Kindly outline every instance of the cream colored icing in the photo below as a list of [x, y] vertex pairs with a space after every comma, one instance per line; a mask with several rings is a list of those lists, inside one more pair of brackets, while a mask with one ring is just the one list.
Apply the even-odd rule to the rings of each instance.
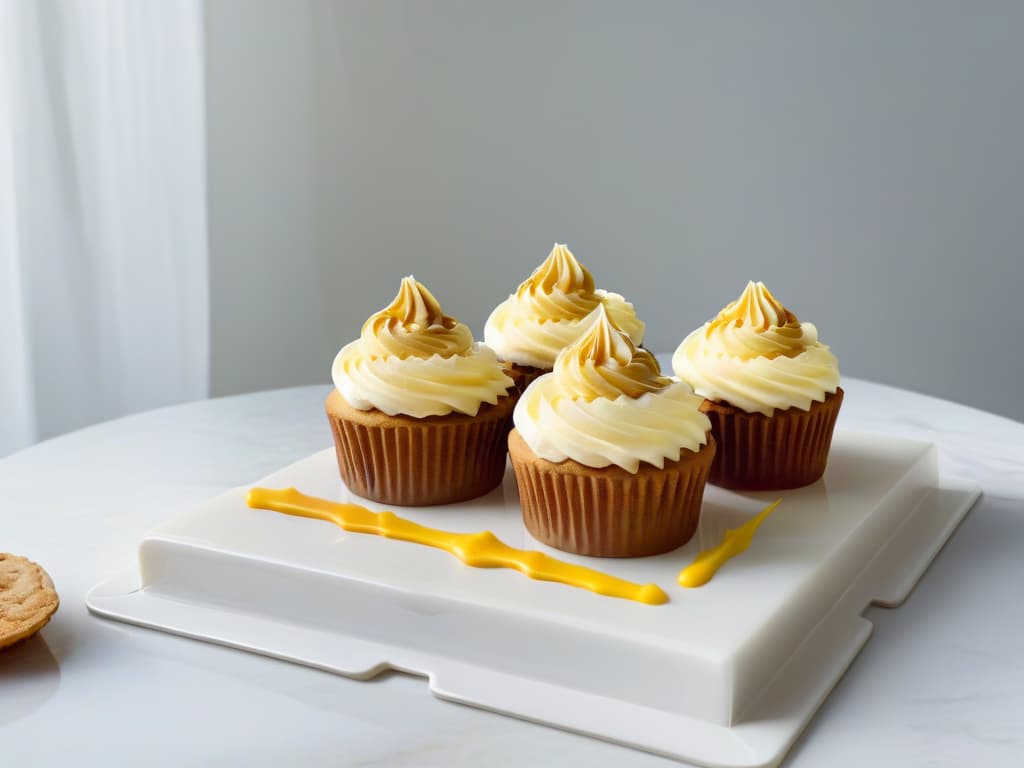
[[783, 306], [762, 283], [749, 282], [741, 296], [727, 306], [711, 321], [689, 334], [677, 348], [672, 361], [675, 373], [694, 388], [697, 394], [715, 402], [724, 402], [748, 412], [771, 416], [775, 410], [794, 407], [807, 411], [812, 402], [822, 402], [827, 395], [835, 392], [839, 384], [838, 361], [827, 346], [819, 342], [817, 328], [810, 322], [801, 323], [794, 314]]
[[340, 394], [351, 406], [360, 410], [377, 409], [389, 415], [401, 414], [419, 418], [456, 412], [475, 415], [483, 403], [495, 404], [514, 382], [505, 373], [494, 352], [484, 345], [474, 342], [467, 326], [444, 314], [436, 298], [412, 276], [403, 279], [398, 295], [389, 306], [371, 316], [363, 326], [360, 338], [344, 346], [337, 355], [332, 366], [332, 378]]
[[605, 307], [600, 303], [584, 325], [588, 330], [556, 358], [553, 372], [534, 380], [519, 399], [514, 414], [515, 426], [534, 454], [555, 463], [570, 459], [595, 469], [615, 465], [635, 474], [643, 461], [663, 469], [665, 460], [679, 460], [682, 449], [697, 451], [706, 443], [711, 421], [698, 409], [703, 399], [695, 395], [687, 384], [662, 376], [656, 360], [648, 351], [636, 348], [626, 333], [615, 327]]
[[593, 277], [565, 245], [555, 244], [548, 257], [519, 287], [517, 291], [496, 307], [486, 321], [484, 340], [502, 359], [513, 363], [547, 369], [552, 367], [559, 352], [578, 338], [586, 328], [585, 318], [599, 305], [603, 304], [616, 325], [627, 333], [636, 345], [642, 343], [645, 326], [637, 317], [633, 306], [620, 295], [595, 288]]

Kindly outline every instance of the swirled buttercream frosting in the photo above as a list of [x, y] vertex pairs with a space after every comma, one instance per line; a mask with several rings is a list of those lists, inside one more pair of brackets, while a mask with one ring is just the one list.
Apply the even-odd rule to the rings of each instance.
[[557, 356], [553, 371], [534, 380], [519, 399], [514, 414], [515, 427], [535, 455], [555, 463], [569, 459], [590, 467], [601, 468], [616, 465], [635, 474], [643, 461], [663, 469], [665, 460], [678, 461], [682, 450], [698, 451], [706, 442], [710, 421], [699, 409], [702, 400], [684, 383], [662, 376], [656, 359], [646, 350], [638, 349], [623, 330], [618, 329], [604, 305], [600, 303], [585, 321], [583, 334]]
[[512, 384], [492, 350], [474, 341], [468, 327], [444, 313], [439, 303], [426, 287], [410, 276], [403, 279], [399, 292], [390, 305], [371, 316], [363, 325], [360, 338], [344, 346], [336, 356], [332, 369], [333, 382], [345, 401], [358, 410], [377, 409], [389, 415], [401, 414], [419, 418], [457, 412], [475, 416], [482, 404], [495, 404]]
[[771, 416], [776, 409], [798, 408], [807, 411], [812, 402], [822, 402], [827, 395], [835, 392], [839, 384], [838, 361], [827, 346], [819, 342], [817, 329], [812, 323], [799, 321], [795, 314], [783, 306], [762, 283], [749, 282], [741, 296], [729, 304], [712, 320], [688, 335], [674, 353], [672, 362], [675, 373], [694, 388], [696, 393], [712, 401], [729, 404], [748, 412]]
[[517, 291], [494, 309], [487, 321], [484, 333], [484, 340], [503, 360], [521, 365], [551, 369], [559, 352], [578, 338], [586, 327], [585, 319], [598, 305], [603, 305], [615, 324], [629, 335], [636, 345], [642, 343], [645, 326], [637, 317], [632, 305], [618, 294], [596, 289], [593, 277], [565, 245], [556, 243], [546, 260], [518, 287]]

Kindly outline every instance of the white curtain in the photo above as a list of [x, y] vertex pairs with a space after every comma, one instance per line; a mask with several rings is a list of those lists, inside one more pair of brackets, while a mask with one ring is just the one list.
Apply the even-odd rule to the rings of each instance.
[[139, 410], [209, 395], [209, 324], [206, 225], [202, 12], [199, 0], [0, 0], [0, 455], [55, 434]]

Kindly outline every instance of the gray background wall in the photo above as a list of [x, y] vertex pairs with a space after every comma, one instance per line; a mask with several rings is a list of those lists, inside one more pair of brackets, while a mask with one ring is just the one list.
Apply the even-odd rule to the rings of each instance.
[[546, 254], [554, 240], [566, 241], [603, 286], [626, 294], [649, 324], [647, 346], [664, 352], [736, 295], [748, 279], [762, 279], [803, 319], [814, 321], [839, 356], [844, 373], [914, 389], [1024, 419], [1020, 297], [1024, 283], [1024, 54], [1024, 3], [968, 2], [757, 3], [611, 2], [258, 2], [223, 0], [206, 6], [214, 394], [329, 381], [329, 364], [338, 346], [356, 336], [364, 317], [390, 300], [402, 275], [412, 272], [479, 335], [486, 315]]

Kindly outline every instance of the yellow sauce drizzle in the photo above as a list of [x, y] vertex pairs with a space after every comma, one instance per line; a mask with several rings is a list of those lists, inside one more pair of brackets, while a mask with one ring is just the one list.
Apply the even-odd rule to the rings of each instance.
[[701, 551], [690, 565], [682, 570], [678, 577], [678, 582], [682, 587], [693, 588], [702, 586], [711, 580], [720, 567], [733, 557], [745, 551], [749, 546], [758, 528], [780, 503], [781, 498], [770, 504], [758, 514], [739, 528], [727, 530], [720, 545], [711, 549]]
[[533, 579], [560, 583], [604, 595], [655, 605], [666, 603], [669, 597], [657, 584], [640, 585], [584, 567], [564, 562], [537, 551], [515, 549], [503, 543], [489, 531], [474, 533], [457, 533], [426, 527], [388, 512], [375, 513], [359, 505], [338, 503], [302, 494], [294, 488], [282, 489], [252, 488], [248, 494], [247, 503], [249, 507], [276, 511], [286, 514], [332, 522], [348, 532], [376, 535], [445, 550], [472, 567], [514, 569]]

